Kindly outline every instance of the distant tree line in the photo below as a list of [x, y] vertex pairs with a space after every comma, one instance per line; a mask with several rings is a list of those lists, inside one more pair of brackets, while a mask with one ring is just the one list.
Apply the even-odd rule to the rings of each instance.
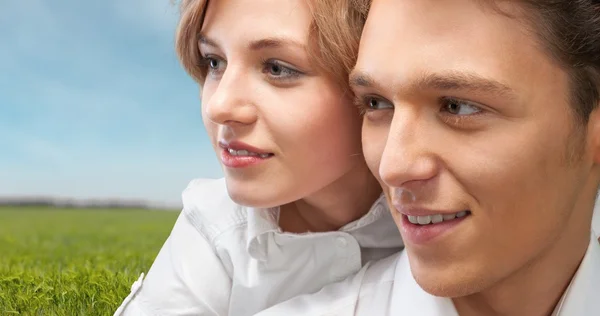
[[133, 208], [138, 209], [177, 208], [175, 207], [168, 207], [164, 205], [156, 205], [144, 201], [112, 199], [89, 199], [85, 200], [69, 199], [62, 199], [42, 197], [0, 197], [0, 206], [31, 207], [49, 207], [72, 208], [104, 208], [129, 209]]

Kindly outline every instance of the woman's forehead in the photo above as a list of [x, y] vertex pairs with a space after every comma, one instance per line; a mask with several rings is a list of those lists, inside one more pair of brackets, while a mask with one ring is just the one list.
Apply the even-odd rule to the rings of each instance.
[[[286, 39], [278, 42], [297, 42], [305, 45], [308, 41], [308, 35], [312, 16], [306, 0], [222, 0], [218, 1], [210, 1], [201, 30], [202, 35], [211, 39], [220, 39], [229, 38], [250, 43], [260, 41], [264, 39]], [[262, 41], [262, 45], [270, 43]]]

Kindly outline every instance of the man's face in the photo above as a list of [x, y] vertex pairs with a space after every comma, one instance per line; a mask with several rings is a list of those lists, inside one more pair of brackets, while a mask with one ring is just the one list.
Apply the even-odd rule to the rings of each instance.
[[592, 156], [588, 125], [581, 125], [570, 111], [568, 75], [547, 56], [523, 20], [523, 16], [514, 2], [498, 2], [499, 9], [510, 14], [504, 15], [480, 1], [460, 0], [443, 1], [425, 0], [375, 0], [371, 8], [361, 42], [357, 65], [351, 77], [353, 88], [366, 111], [363, 127], [363, 148], [370, 169], [378, 176], [391, 205], [394, 218], [405, 240], [413, 274], [422, 288], [435, 295], [453, 297], [471, 294], [487, 288], [509, 277], [560, 247], [589, 237], [590, 214], [597, 186]]

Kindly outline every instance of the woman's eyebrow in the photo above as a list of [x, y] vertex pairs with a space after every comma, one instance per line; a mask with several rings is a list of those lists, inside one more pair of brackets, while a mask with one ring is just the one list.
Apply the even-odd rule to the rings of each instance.
[[211, 46], [217, 48], [219, 47], [215, 40], [211, 39], [205, 35], [204, 34], [200, 34], [198, 37], [198, 43], [201, 44]]
[[306, 49], [306, 45], [298, 41], [288, 37], [270, 37], [251, 41], [248, 46], [249, 50], [259, 50], [273, 48], [279, 48], [285, 46], [295, 46], [302, 49]]
[[[250, 41], [248, 45], [248, 50], [259, 50], [276, 48], [280, 48], [286, 46], [294, 46], [299, 48], [305, 50], [307, 49], [306, 45], [296, 40], [289, 37], [268, 37]], [[211, 47], [219, 48], [217, 41], [211, 38], [204, 34], [200, 34], [198, 37], [198, 43], [204, 45], [213, 46]]]

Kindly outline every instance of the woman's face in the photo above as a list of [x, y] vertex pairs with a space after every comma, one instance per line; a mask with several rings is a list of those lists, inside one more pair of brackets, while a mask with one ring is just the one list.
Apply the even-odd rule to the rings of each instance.
[[268, 207], [286, 204], [314, 194], [340, 179], [358, 165], [364, 163], [360, 142], [361, 121], [359, 113], [341, 87], [329, 77], [310, 60], [308, 51], [311, 14], [306, 0], [221, 0], [210, 1], [199, 37], [199, 47], [207, 72], [202, 91], [202, 114], [206, 129], [223, 167], [230, 196], [238, 203], [249, 206]]

